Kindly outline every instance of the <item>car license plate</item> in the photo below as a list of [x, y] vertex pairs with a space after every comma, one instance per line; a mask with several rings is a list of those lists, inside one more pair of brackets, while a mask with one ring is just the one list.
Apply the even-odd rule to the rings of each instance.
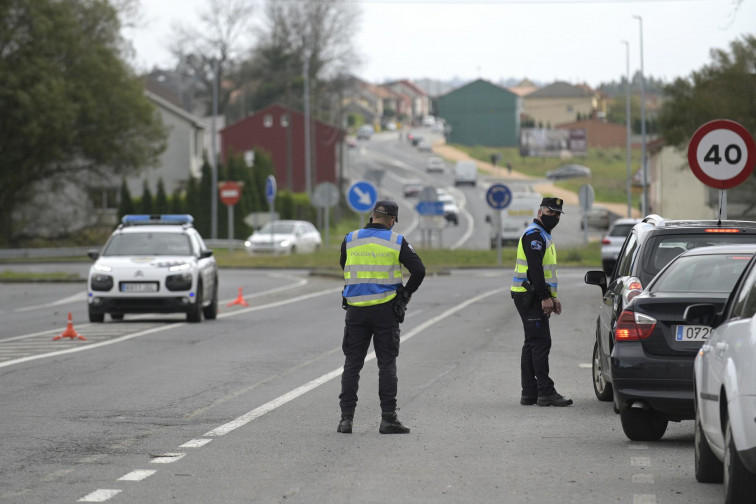
[[155, 282], [135, 282], [125, 283], [125, 282], [120, 284], [120, 290], [123, 292], [158, 292], [158, 284]]
[[688, 341], [692, 342], [699, 341], [704, 341], [708, 339], [712, 327], [693, 325], [676, 325], [676, 341]]

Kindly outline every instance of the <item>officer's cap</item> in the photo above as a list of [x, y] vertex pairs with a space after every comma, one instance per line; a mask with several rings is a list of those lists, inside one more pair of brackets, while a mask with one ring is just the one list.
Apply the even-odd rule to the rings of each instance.
[[560, 198], [543, 198], [540, 207], [546, 207], [555, 212], [564, 213], [563, 209], [563, 200]]
[[382, 201], [377, 201], [373, 210], [373, 212], [386, 215], [393, 216], [398, 223], [398, 206], [396, 202], [385, 200]]

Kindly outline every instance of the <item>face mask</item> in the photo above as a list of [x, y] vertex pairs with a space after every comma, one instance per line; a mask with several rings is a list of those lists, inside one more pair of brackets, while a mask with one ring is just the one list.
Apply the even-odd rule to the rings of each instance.
[[542, 215], [540, 219], [545, 228], [549, 233], [558, 224], [559, 220], [559, 216], [553, 215]]

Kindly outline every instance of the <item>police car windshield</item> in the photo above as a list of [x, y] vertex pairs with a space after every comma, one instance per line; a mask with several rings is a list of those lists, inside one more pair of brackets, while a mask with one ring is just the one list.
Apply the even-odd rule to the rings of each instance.
[[279, 223], [281, 222], [271, 225], [270, 223], [263, 226], [257, 233], [264, 234], [271, 234], [271, 229], [274, 234], [292, 234], [294, 231], [294, 223]]
[[142, 232], [138, 233], [128, 233], [118, 234], [112, 237], [102, 255], [107, 256], [160, 255], [192, 255], [192, 250], [188, 235], [181, 233], [163, 233]]

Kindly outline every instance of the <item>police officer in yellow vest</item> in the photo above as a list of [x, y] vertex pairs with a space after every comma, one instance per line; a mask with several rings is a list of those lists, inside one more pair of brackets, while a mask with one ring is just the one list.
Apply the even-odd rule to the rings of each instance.
[[[399, 353], [400, 337], [399, 323], [403, 321], [406, 304], [422, 282], [425, 275], [425, 268], [421, 260], [403, 236], [391, 230], [398, 219], [398, 205], [392, 201], [377, 201], [374, 207], [370, 221], [364, 228], [348, 233], [342, 243], [340, 263], [344, 271], [345, 285], [343, 292], [343, 306], [346, 310], [345, 327], [342, 344], [345, 360], [341, 383], [340, 406], [342, 414], [337, 431], [343, 433], [351, 433], [357, 398], [359, 377], [372, 337], [379, 370], [379, 394], [382, 416], [379, 432], [385, 434], [409, 433], [410, 429], [399, 421], [396, 414], [397, 376], [396, 359]], [[406, 286], [402, 286], [402, 264], [411, 272]]]
[[512, 298], [523, 323], [525, 336], [521, 357], [521, 382], [522, 392], [520, 404], [524, 405], [555, 406], [570, 406], [573, 401], [558, 394], [549, 375], [549, 364], [548, 360], [551, 344], [549, 317], [551, 313], [561, 314], [562, 307], [557, 295], [558, 280], [556, 250], [550, 233], [558, 223], [562, 213], [563, 200], [558, 198], [543, 198], [537, 216], [524, 232], [519, 242], [512, 286]]

